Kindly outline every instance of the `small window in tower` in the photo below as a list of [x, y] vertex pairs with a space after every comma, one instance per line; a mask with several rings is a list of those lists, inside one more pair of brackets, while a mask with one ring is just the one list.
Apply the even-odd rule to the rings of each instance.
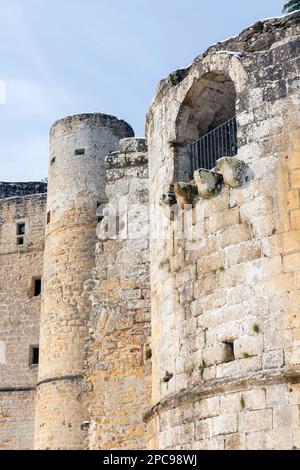
[[21, 246], [25, 244], [24, 243], [25, 237], [24, 239], [25, 233], [25, 223], [23, 222], [21, 223], [17, 223], [16, 230], [16, 234], [17, 238], [16, 240], [17, 246]]
[[41, 292], [41, 278], [36, 278], [38, 279], [34, 279], [34, 296], [36, 297], [40, 296]]
[[25, 235], [25, 223], [18, 223], [17, 226], [17, 236]]
[[56, 159], [54, 156], [51, 160], [51, 166], [54, 165], [55, 161], [56, 163]]
[[30, 350], [29, 363], [31, 365], [38, 365], [39, 363], [39, 347], [37, 346], [30, 346]]
[[47, 213], [47, 217], [46, 221], [47, 225], [50, 223], [51, 219], [51, 213], [49, 210]]
[[22, 237], [17, 237], [17, 246], [20, 246], [24, 245], [24, 238]]
[[76, 149], [75, 152], [75, 156], [78, 156], [85, 155], [85, 149], [83, 148], [79, 149]]

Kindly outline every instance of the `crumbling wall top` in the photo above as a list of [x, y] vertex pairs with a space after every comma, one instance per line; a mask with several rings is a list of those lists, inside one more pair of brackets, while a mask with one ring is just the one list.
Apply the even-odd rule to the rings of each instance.
[[47, 182], [14, 182], [12, 183], [0, 182], [0, 199], [5, 199], [9, 198], [18, 197], [30, 196], [30, 195], [46, 193], [47, 191]]
[[239, 55], [241, 57], [246, 54], [261, 52], [272, 48], [277, 43], [290, 40], [300, 39], [300, 10], [296, 12], [283, 16], [258, 21], [245, 29], [239, 35], [217, 43], [211, 46], [203, 53], [196, 57], [191, 65], [186, 68], [174, 71], [167, 77], [159, 82], [157, 92], [150, 108], [150, 115], [152, 107], [159, 103], [162, 97], [166, 95], [169, 89], [178, 85], [182, 82], [193, 69], [199, 65], [203, 59], [209, 55], [225, 52]]

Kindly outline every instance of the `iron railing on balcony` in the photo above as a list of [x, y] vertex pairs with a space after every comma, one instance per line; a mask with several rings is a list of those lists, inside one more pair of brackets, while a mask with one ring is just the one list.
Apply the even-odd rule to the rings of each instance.
[[214, 168], [218, 159], [225, 156], [232, 157], [236, 155], [238, 150], [237, 133], [237, 122], [235, 116], [218, 127], [191, 144], [189, 144], [188, 149], [190, 154], [192, 166], [192, 175], [196, 169], [205, 169], [210, 170]]

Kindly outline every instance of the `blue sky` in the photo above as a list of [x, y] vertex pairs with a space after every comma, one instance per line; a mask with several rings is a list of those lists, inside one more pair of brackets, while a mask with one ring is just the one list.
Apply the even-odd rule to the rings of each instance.
[[49, 128], [56, 119], [67, 115], [88, 112], [103, 112], [124, 119], [132, 125], [137, 136], [143, 136], [146, 111], [155, 92], [158, 81], [174, 70], [188, 65], [199, 54], [215, 42], [235, 35], [258, 19], [280, 15], [284, 0], [253, 0], [249, 2], [238, 0], [72, 0], [0, 0], [0, 80], [6, 84], [6, 104], [0, 104], [0, 181], [18, 181], [39, 180], [47, 175], [48, 147]]

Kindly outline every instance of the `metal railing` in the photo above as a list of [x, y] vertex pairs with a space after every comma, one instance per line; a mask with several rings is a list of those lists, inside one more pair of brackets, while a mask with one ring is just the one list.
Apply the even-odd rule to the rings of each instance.
[[214, 168], [218, 159], [225, 156], [232, 157], [236, 155], [238, 150], [237, 133], [237, 122], [235, 116], [218, 127], [202, 137], [198, 140], [188, 145], [189, 153], [191, 157], [192, 175], [196, 169], [205, 169], [210, 170]]

